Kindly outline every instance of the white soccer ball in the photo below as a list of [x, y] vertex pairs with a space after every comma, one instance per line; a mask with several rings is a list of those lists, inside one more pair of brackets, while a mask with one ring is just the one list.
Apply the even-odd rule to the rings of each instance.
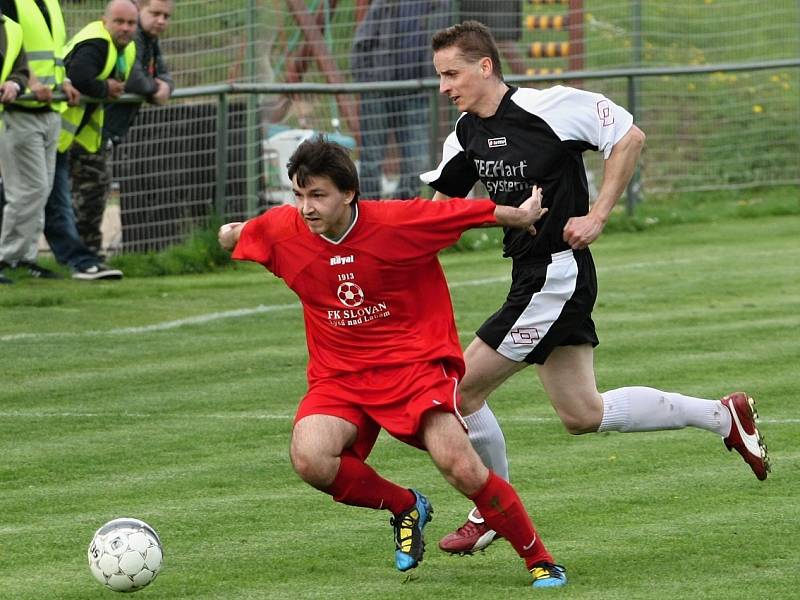
[[120, 592], [133, 592], [145, 587], [155, 579], [161, 569], [163, 554], [160, 538], [152, 527], [140, 520], [133, 518], [118, 518], [107, 523], [97, 530], [88, 549], [88, 560], [91, 573], [99, 582], [112, 590]]

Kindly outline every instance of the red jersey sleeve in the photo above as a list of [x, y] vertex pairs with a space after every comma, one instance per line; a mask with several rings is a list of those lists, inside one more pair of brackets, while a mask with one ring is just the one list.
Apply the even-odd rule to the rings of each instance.
[[296, 211], [293, 207], [285, 206], [272, 209], [255, 218], [248, 220], [242, 230], [237, 244], [233, 251], [232, 256], [233, 260], [245, 260], [260, 263], [274, 272], [273, 257], [273, 248], [276, 243], [287, 236], [292, 234], [296, 229], [295, 223]]
[[489, 199], [471, 200], [453, 198], [448, 200], [436, 201], [425, 200], [383, 201], [379, 203], [382, 209], [377, 216], [383, 224], [392, 228], [392, 242], [390, 247], [384, 249], [384, 256], [392, 256], [399, 260], [411, 260], [436, 254], [441, 250], [454, 244], [467, 229], [496, 224], [494, 213], [496, 205]]

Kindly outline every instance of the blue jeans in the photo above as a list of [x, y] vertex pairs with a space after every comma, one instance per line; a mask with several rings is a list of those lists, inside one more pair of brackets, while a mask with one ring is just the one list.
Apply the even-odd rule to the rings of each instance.
[[77, 229], [71, 194], [69, 154], [58, 152], [56, 159], [55, 177], [52, 190], [48, 198], [45, 208], [45, 222], [44, 233], [48, 243], [55, 257], [59, 263], [69, 266], [74, 271], [81, 270], [97, 265], [101, 262], [98, 256], [88, 249], [81, 239]]
[[420, 195], [421, 183], [418, 175], [429, 168], [429, 95], [421, 92], [366, 92], [361, 94], [360, 115], [361, 145], [359, 163], [360, 197], [364, 199], [378, 199], [382, 197], [382, 176], [389, 132], [393, 130], [400, 154], [400, 175], [398, 187], [392, 196], [398, 199], [414, 198]]

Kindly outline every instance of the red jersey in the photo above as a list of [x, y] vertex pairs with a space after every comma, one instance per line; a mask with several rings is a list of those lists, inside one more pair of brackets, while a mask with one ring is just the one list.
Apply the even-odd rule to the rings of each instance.
[[308, 381], [372, 368], [441, 360], [457, 365], [459, 378], [464, 373], [463, 357], [455, 325], [449, 291], [436, 253], [454, 243], [466, 229], [495, 223], [494, 203], [488, 200], [453, 199], [434, 202], [426, 200], [366, 202], [356, 204], [355, 220], [342, 238], [335, 242], [311, 232], [295, 207], [285, 206], [275, 208], [247, 222], [232, 255], [234, 259], [258, 262], [283, 280], [298, 295], [303, 307], [309, 356]]

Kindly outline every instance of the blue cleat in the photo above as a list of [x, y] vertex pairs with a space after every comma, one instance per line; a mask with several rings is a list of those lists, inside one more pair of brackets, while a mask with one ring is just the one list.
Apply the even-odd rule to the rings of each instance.
[[533, 580], [532, 587], [536, 588], [557, 587], [563, 587], [567, 584], [566, 570], [564, 566], [543, 562], [534, 565], [530, 570]]
[[415, 490], [411, 490], [416, 498], [415, 505], [391, 519], [390, 523], [394, 526], [396, 547], [395, 556], [396, 567], [399, 571], [404, 572], [414, 568], [422, 561], [425, 547], [423, 532], [424, 527], [432, 518], [433, 509], [427, 498]]

